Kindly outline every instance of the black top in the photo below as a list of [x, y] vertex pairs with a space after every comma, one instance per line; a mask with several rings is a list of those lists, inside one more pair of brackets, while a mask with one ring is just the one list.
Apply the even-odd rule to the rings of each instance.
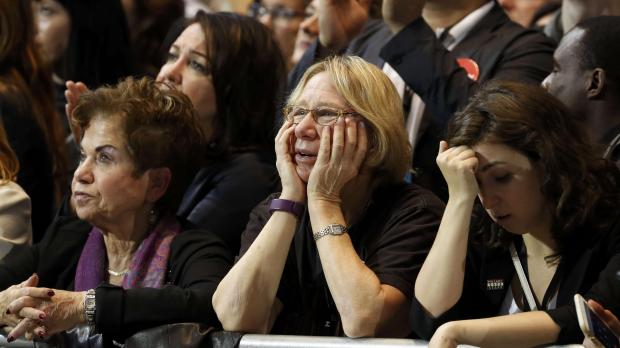
[[[96, 288], [96, 329], [106, 337], [121, 341], [136, 332], [147, 328], [169, 323], [182, 322], [197, 322], [216, 327], [220, 326], [216, 315], [212, 307], [211, 298], [217, 286], [232, 265], [232, 257], [225, 244], [214, 234], [199, 230], [188, 230], [177, 235], [172, 242], [165, 285], [162, 289], [146, 288], [125, 290], [117, 286], [103, 284]], [[14, 246], [4, 259], [0, 260], [0, 291], [23, 281], [36, 271], [40, 279], [39, 286], [73, 291], [76, 268], [83, 248], [92, 226], [74, 216], [58, 216], [50, 227], [41, 243], [33, 246]]]
[[[415, 185], [405, 184], [396, 184], [377, 189], [371, 199], [362, 220], [349, 228], [349, 233], [356, 251], [362, 260], [377, 276], [382, 284], [393, 286], [402, 292], [409, 300], [412, 296], [414, 281], [435, 237], [443, 211], [444, 205], [438, 198], [431, 193]], [[277, 296], [284, 306], [271, 332], [273, 334], [329, 335], [343, 335], [339, 316], [324, 277], [316, 245], [313, 239], [309, 216], [307, 210], [298, 225], [289, 253], [280, 283]], [[255, 208], [252, 213], [247, 227], [242, 236], [240, 255], [244, 254], [267, 222], [270, 216], [268, 209], [270, 201], [278, 195], [273, 195]]]
[[[558, 266], [559, 284], [555, 309], [545, 310], [562, 329], [555, 344], [582, 343], [583, 336], [578, 324], [573, 298], [574, 294], [580, 293], [587, 299], [591, 298], [601, 302], [616, 314], [620, 313], [620, 279], [616, 276], [620, 266], [620, 218], [616, 218], [614, 225], [598, 237], [593, 228], [584, 225], [575, 235], [584, 236], [590, 240], [584, 240], [581, 249], [570, 256], [562, 258]], [[414, 296], [410, 320], [415, 332], [425, 339], [429, 339], [439, 326], [448, 321], [491, 317], [499, 315], [500, 308], [515, 274], [514, 268], [509, 251], [505, 249], [487, 249], [475, 240], [470, 241], [467, 253], [465, 275], [462, 294], [457, 304], [436, 319], [427, 316], [422, 306]], [[521, 236], [515, 236], [514, 240], [519, 251], [522, 241]]]
[[179, 217], [201, 228], [217, 234], [229, 245], [232, 254], [237, 254], [239, 247], [239, 240], [248, 220], [251, 209], [277, 189], [279, 182], [279, 178], [272, 155], [268, 153], [252, 152], [245, 152], [231, 155], [208, 165], [199, 171], [186, 191], [177, 213]]
[[16, 104], [4, 96], [0, 96], [0, 115], [7, 134], [8, 141], [18, 159], [20, 166], [16, 182], [21, 186], [31, 199], [32, 211], [33, 244], [40, 241], [52, 220], [54, 212], [54, 184], [52, 155], [42, 130], [39, 126], [29, 106]]

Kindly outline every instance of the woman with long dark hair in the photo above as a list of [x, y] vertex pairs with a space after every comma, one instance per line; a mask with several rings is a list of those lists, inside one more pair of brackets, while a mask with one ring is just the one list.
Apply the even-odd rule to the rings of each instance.
[[34, 41], [35, 30], [30, 0], [5, 0], [0, 2], [0, 78], [0, 114], [3, 120], [9, 143], [15, 152], [20, 163], [20, 169], [17, 175], [17, 183], [25, 189], [32, 201], [33, 242], [40, 240], [52, 218], [55, 204], [66, 185], [67, 163], [59, 120], [54, 109], [51, 77], [48, 71], [44, 68]]
[[458, 344], [481, 346], [537, 346], [545, 344], [579, 343], [583, 340], [575, 312], [573, 297], [576, 292], [605, 304], [612, 297], [617, 271], [620, 266], [620, 221], [617, 206], [620, 196], [620, 175], [613, 163], [597, 157], [577, 121], [559, 101], [539, 87], [505, 82], [487, 85], [476, 94], [465, 109], [456, 114], [449, 127], [446, 142], [441, 142], [437, 162], [448, 184], [449, 199], [436, 239], [416, 281], [411, 321], [416, 332], [424, 338], [431, 338], [431, 347], [454, 347]]

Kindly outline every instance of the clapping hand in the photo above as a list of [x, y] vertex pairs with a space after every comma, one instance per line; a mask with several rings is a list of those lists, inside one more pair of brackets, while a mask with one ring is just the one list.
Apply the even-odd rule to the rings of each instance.
[[310, 174], [307, 187], [308, 199], [318, 201], [341, 202], [341, 192], [344, 185], [359, 174], [361, 168], [367, 152], [367, 132], [363, 121], [348, 117], [347, 118], [339, 117], [333, 128], [333, 142], [331, 127], [323, 127], [321, 134], [320, 145], [316, 162]]

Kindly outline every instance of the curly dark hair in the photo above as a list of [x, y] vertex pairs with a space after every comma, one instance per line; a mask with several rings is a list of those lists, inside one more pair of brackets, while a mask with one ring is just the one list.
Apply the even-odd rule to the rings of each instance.
[[[483, 86], [470, 100], [469, 104], [452, 119], [448, 127], [448, 142], [450, 146], [466, 145], [471, 146], [481, 142], [490, 142], [504, 144], [527, 156], [533, 162], [539, 164], [544, 171], [544, 177], [540, 188], [552, 207], [552, 235], [558, 244], [560, 254], [578, 250], [584, 239], [596, 237], [577, 235], [576, 231], [586, 224], [599, 232], [613, 222], [608, 219], [617, 215], [613, 212], [620, 196], [620, 173], [613, 163], [599, 157], [588, 140], [577, 118], [572, 116], [562, 103], [539, 86], [510, 82], [495, 81]], [[478, 232], [482, 233], [488, 246], [505, 245], [509, 235], [499, 226], [486, 219], [479, 227]]]
[[203, 158], [206, 145], [206, 139], [189, 98], [181, 92], [166, 88], [149, 78], [135, 79], [130, 77], [113, 87], [102, 87], [94, 91], [90, 91], [81, 95], [72, 116], [72, 122], [85, 131], [93, 119], [102, 118], [121, 117], [123, 130], [131, 157], [136, 169], [136, 177], [149, 169], [165, 167], [169, 168], [172, 174], [170, 186], [165, 194], [157, 203], [159, 210], [175, 212], [187, 187], [202, 164], [199, 159]]

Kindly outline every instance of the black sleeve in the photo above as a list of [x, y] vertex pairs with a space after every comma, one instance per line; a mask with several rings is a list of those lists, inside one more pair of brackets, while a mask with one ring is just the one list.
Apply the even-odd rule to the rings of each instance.
[[37, 256], [36, 246], [20, 245], [12, 245], [12, 246], [9, 252], [4, 258], [0, 259], [0, 291], [2, 291], [13, 285], [17, 284], [25, 280], [35, 272]]
[[[465, 262], [465, 271], [462, 292], [461, 296], [455, 305], [437, 317], [432, 317], [414, 295], [412, 301], [412, 305], [410, 315], [410, 321], [415, 332], [423, 339], [430, 340], [437, 329], [443, 324], [452, 321], [458, 320], [473, 319], [496, 316], [499, 310], [497, 304], [490, 303], [488, 297], [480, 287], [481, 275], [481, 269], [484, 269], [483, 260], [487, 257], [477, 254], [481, 251], [469, 245]], [[497, 257], [491, 257], [489, 262], [499, 265], [499, 268], [512, 266], [510, 262], [504, 259], [503, 261]], [[506, 290], [504, 289], [495, 295], [501, 301], [505, 296]], [[504, 275], [512, 273], [512, 269], [506, 268]], [[499, 278], [508, 279], [512, 279], [511, 275]], [[427, 286], [434, 286], [432, 283]]]
[[183, 322], [197, 322], [210, 326], [219, 327], [220, 325], [211, 303], [212, 296], [220, 281], [231, 267], [233, 258], [224, 242], [218, 237], [210, 232], [196, 230], [182, 232], [174, 240], [171, 247], [169, 275], [169, 283], [161, 289], [147, 288], [125, 290], [117, 286], [103, 285], [96, 289], [96, 306], [95, 323], [98, 331], [122, 340], [138, 331], [163, 324]]
[[399, 201], [389, 210], [387, 220], [384, 229], [373, 245], [364, 261], [366, 265], [376, 274], [382, 284], [386, 284], [398, 288], [409, 300], [413, 295], [413, 287], [415, 280], [432, 244], [439, 226], [445, 205], [436, 197], [423, 191], [416, 191], [413, 195]]
[[[434, 118], [435, 122], [443, 128], [452, 115], [460, 108], [466, 105], [469, 98], [477, 87], [478, 83], [468, 78], [467, 73], [457, 63], [457, 56], [445, 48], [425, 21], [421, 18], [411, 23], [395, 35], [382, 49], [381, 56], [422, 99]], [[532, 31], [522, 31], [519, 35], [512, 37], [512, 41], [504, 43], [504, 47], [496, 46], [483, 47], [479, 49], [494, 50], [490, 53], [500, 55], [498, 62], [489, 73], [489, 77], [496, 79], [507, 79], [539, 84], [551, 70], [552, 65], [553, 43], [543, 35]], [[496, 36], [503, 34], [497, 31]], [[481, 47], [486, 43], [480, 42]]]
[[50, 287], [60, 289], [68, 289], [73, 282], [75, 271], [81, 251], [91, 227], [87, 222], [81, 220], [74, 215], [58, 215], [48, 229], [43, 240], [32, 246], [22, 245], [13, 247], [9, 252], [0, 262], [0, 289], [5, 289], [10, 286], [21, 282], [36, 272], [39, 277], [39, 286]]
[[[591, 256], [589, 264], [584, 275], [585, 280], [581, 285], [579, 291], [585, 299], [594, 299], [617, 316], [620, 316], [620, 280], [619, 276], [620, 266], [620, 223], [616, 223], [615, 227], [610, 230], [605, 238], [591, 251]], [[556, 344], [565, 344], [581, 342], [583, 339], [583, 334], [579, 326], [575, 307], [571, 296], [567, 304], [547, 312], [555, 322], [560, 326], [561, 330]], [[594, 277], [593, 281], [586, 281], [590, 277]], [[585, 265], [577, 265], [577, 267]]]
[[241, 243], [239, 252], [237, 258], [238, 261], [247, 251], [260, 233], [270, 217], [269, 210], [269, 206], [272, 199], [276, 198], [279, 194], [276, 193], [271, 195], [258, 204], [252, 211], [249, 217], [249, 220], [244, 231], [241, 236]]
[[186, 219], [198, 227], [219, 235], [230, 247], [231, 253], [235, 253], [239, 250], [240, 236], [247, 223], [249, 215], [253, 207], [274, 191], [280, 180], [274, 165], [258, 159], [254, 153], [239, 154], [230, 162], [225, 165], [221, 172], [214, 176], [205, 191], [193, 205]]

